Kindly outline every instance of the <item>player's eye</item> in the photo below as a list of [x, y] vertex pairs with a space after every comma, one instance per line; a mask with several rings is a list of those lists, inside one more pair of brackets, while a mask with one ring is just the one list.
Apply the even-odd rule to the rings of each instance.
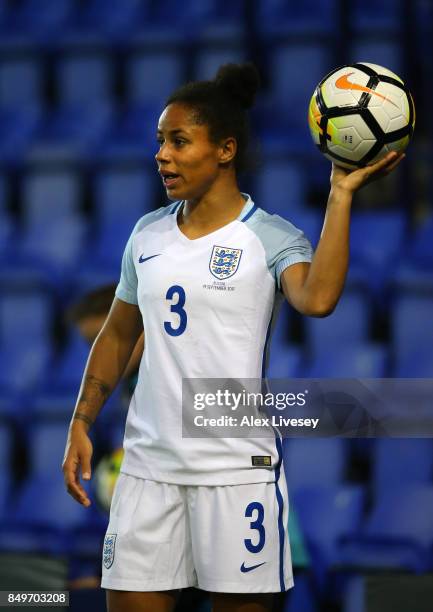
[[158, 146], [162, 146], [162, 145], [164, 141], [162, 138], [158, 137], [157, 136], [157, 140], [156, 138], [158, 144], [160, 145]]

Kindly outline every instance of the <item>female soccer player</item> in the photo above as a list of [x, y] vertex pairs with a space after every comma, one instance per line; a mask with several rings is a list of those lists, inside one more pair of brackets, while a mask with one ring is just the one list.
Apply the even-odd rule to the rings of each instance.
[[110, 520], [104, 543], [102, 586], [107, 589], [108, 612], [168, 612], [174, 609], [177, 590], [193, 585], [212, 593], [214, 611], [263, 611], [271, 609], [272, 593], [284, 591], [293, 586], [290, 553], [286, 532], [288, 502], [279, 438], [182, 438], [182, 378], [257, 379], [261, 378], [266, 337], [277, 304], [283, 296], [303, 315], [322, 317], [332, 313], [342, 292], [348, 264], [349, 224], [352, 196], [363, 184], [393, 170], [402, 158], [393, 152], [372, 166], [351, 172], [333, 165], [330, 192], [321, 238], [314, 256], [304, 234], [279, 216], [268, 214], [238, 189], [237, 176], [244, 163], [247, 144], [247, 109], [251, 107], [258, 87], [258, 75], [253, 65], [223, 65], [213, 81], [187, 83], [170, 96], [158, 121], [156, 165], [169, 198], [175, 202], [140, 218], [125, 248], [120, 280], [109, 316], [91, 351], [70, 428], [63, 469], [68, 492], [85, 507], [91, 503], [79, 480], [80, 469], [84, 480], [90, 479], [92, 446], [87, 433], [105, 401], [118, 382], [140, 334], [145, 331], [145, 345], [137, 386], [130, 406], [124, 440], [125, 457], [112, 502]]

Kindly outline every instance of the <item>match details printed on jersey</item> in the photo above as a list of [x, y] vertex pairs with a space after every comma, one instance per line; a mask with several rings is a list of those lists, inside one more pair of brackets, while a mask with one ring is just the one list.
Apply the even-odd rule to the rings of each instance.
[[182, 436], [187, 438], [224, 437], [275, 437], [277, 430], [282, 437], [433, 437], [433, 379], [215, 379], [187, 378], [182, 381]]

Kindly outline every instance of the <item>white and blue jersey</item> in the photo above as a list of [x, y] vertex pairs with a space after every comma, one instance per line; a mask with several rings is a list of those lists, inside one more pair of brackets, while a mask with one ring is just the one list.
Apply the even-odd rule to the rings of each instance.
[[[140, 307], [145, 334], [145, 348], [140, 366], [138, 381], [129, 409], [124, 440], [125, 455], [121, 472], [145, 479], [175, 484], [216, 486], [275, 481], [280, 462], [279, 444], [272, 438], [182, 438], [182, 378], [199, 378], [259, 379], [262, 375], [265, 347], [270, 324], [283, 296], [280, 290], [280, 275], [289, 265], [311, 261], [312, 249], [302, 232], [277, 215], [272, 215], [257, 207], [248, 196], [239, 218], [203, 237], [191, 240], [182, 233], [177, 224], [177, 215], [183, 203], [177, 202], [143, 216], [136, 225], [124, 251], [120, 281], [116, 291], [117, 298]], [[271, 464], [266, 467], [252, 465], [251, 456], [271, 456]]]

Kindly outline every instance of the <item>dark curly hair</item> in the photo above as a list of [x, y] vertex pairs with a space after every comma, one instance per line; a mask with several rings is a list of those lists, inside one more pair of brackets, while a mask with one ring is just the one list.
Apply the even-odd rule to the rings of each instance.
[[237, 173], [246, 169], [249, 139], [249, 130], [248, 109], [253, 106], [255, 97], [260, 84], [259, 75], [255, 66], [249, 62], [244, 64], [226, 64], [220, 67], [215, 78], [209, 81], [198, 81], [186, 83], [171, 94], [167, 100], [165, 106], [175, 103], [183, 104], [191, 109], [198, 124], [208, 125], [210, 142], [217, 143], [228, 137], [234, 137], [237, 142], [237, 151], [235, 159], [235, 166]]

